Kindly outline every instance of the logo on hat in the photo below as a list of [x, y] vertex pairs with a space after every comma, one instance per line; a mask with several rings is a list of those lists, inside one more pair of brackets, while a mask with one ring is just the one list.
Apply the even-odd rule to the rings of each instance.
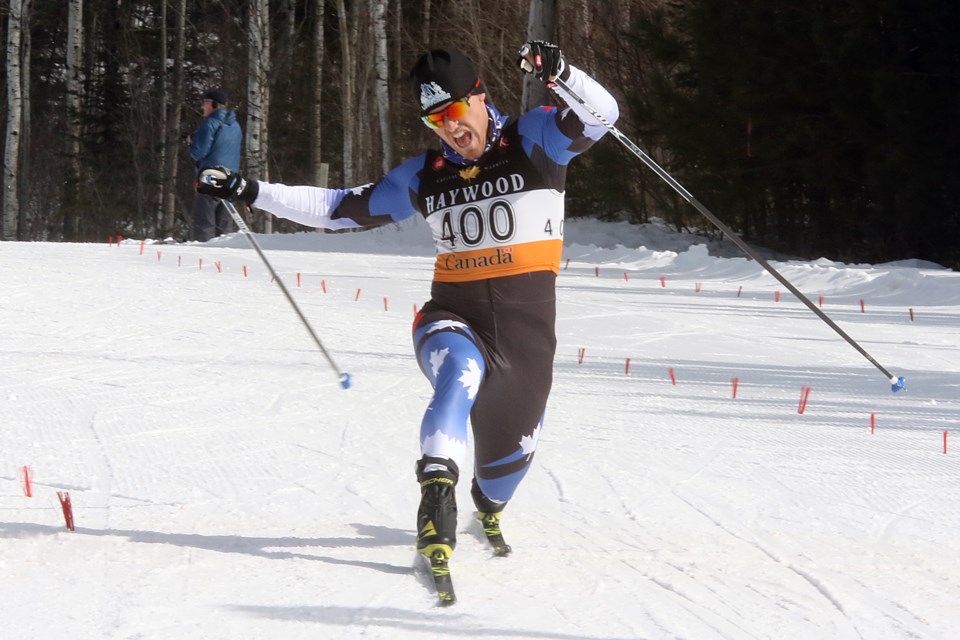
[[450, 93], [442, 88], [436, 82], [432, 81], [428, 83], [421, 84], [420, 102], [422, 111], [428, 110], [435, 106], [451, 99]]

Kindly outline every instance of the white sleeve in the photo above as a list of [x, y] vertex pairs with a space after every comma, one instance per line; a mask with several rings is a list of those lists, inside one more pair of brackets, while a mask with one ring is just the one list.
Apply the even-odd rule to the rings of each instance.
[[[619, 117], [619, 108], [615, 98], [602, 86], [586, 73], [572, 65], [568, 65], [570, 73], [565, 82], [567, 86], [595, 111], [605, 118], [608, 123], [613, 124]], [[557, 84], [555, 91], [561, 97], [584, 124], [585, 129], [584, 134], [595, 140], [605, 134], [608, 130], [593, 114], [576, 100], [565, 90]]]
[[[265, 210], [278, 217], [284, 218], [310, 227], [330, 229], [354, 228], [360, 225], [348, 218], [331, 219], [331, 213], [351, 190], [347, 189], [331, 189], [309, 186], [294, 186], [258, 181], [259, 191], [253, 206]], [[357, 189], [362, 190], [364, 186]]]

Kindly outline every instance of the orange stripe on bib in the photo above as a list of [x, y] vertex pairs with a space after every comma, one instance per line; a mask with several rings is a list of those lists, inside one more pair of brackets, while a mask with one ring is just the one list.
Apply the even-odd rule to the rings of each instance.
[[551, 271], [558, 275], [562, 252], [562, 239], [552, 239], [477, 250], [443, 253], [436, 257], [434, 280], [440, 282], [459, 282], [472, 281], [539, 271]]

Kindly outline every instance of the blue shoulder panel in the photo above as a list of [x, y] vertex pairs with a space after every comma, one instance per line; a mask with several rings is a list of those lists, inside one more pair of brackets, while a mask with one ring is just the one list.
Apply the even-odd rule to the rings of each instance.
[[523, 140], [523, 145], [528, 157], [532, 157], [534, 144], [543, 149], [548, 158], [557, 164], [565, 166], [578, 154], [570, 150], [573, 139], [562, 133], [559, 127], [560, 112], [554, 107], [541, 106], [528, 112], [520, 117], [518, 125], [518, 130]]
[[396, 221], [403, 220], [417, 213], [416, 197], [419, 187], [419, 173], [424, 165], [426, 154], [421, 154], [406, 161], [392, 170], [375, 185], [369, 201], [369, 212], [371, 216], [380, 216], [387, 215]]

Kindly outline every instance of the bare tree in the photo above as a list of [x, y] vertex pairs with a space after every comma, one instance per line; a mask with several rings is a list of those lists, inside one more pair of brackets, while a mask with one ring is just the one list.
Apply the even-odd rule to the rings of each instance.
[[[186, 0], [177, 0], [176, 46], [174, 52], [171, 108], [167, 102], [170, 92], [167, 82], [168, 74], [166, 60], [166, 40], [164, 39], [164, 57], [162, 61], [163, 97], [161, 102], [163, 129], [162, 135], [164, 155], [162, 167], [161, 235], [167, 235], [173, 232], [175, 221], [176, 189], [179, 156], [177, 152], [181, 123], [181, 106], [184, 102], [184, 65], [186, 33]], [[164, 0], [164, 14], [166, 6], [166, 0]], [[167, 31], [164, 25], [164, 38]]]
[[381, 162], [383, 172], [387, 173], [392, 167], [393, 163], [392, 154], [392, 138], [390, 130], [390, 98], [388, 82], [389, 66], [387, 51], [387, 45], [386, 16], [387, 0], [371, 0], [374, 33], [376, 82], [376, 98], [382, 151]]
[[312, 160], [312, 180], [315, 185], [327, 187], [328, 165], [322, 161], [321, 149], [322, 135], [322, 109], [324, 50], [325, 44], [324, 30], [325, 0], [315, 0], [313, 4], [315, 12], [315, 17], [313, 38], [314, 44], [314, 84], [312, 114], [312, 142], [311, 146]]
[[[270, 52], [270, 17], [268, 0], [254, 0], [249, 6], [248, 35], [248, 71], [246, 147], [247, 173], [252, 180], [269, 180], [269, 170], [267, 161], [269, 145], [268, 134], [268, 124], [270, 97], [269, 82], [271, 61]], [[272, 231], [272, 216], [264, 215], [263, 220], [263, 229], [267, 234]]]
[[20, 147], [19, 196], [20, 201], [18, 227], [18, 238], [22, 240], [29, 239], [31, 235], [31, 219], [29, 203], [23, 200], [29, 200], [29, 178], [31, 167], [31, 92], [29, 79], [31, 78], [31, 41], [30, 20], [33, 0], [22, 0], [21, 69], [22, 103], [22, 111]]
[[354, 181], [354, 127], [352, 121], [356, 91], [356, 81], [354, 70], [352, 44], [355, 40], [351, 38], [350, 20], [346, 9], [344, 0], [336, 0], [340, 31], [341, 63], [341, 91], [343, 146], [342, 156], [343, 164], [343, 182], [347, 185], [352, 185]]
[[[554, 41], [557, 23], [556, 5], [558, 0], [530, 0], [527, 40], [537, 40]], [[549, 91], [543, 82], [537, 80], [529, 74], [524, 77], [521, 111], [525, 112], [537, 106], [549, 103]]]
[[423, 10], [422, 33], [422, 41], [425, 43], [429, 43], [431, 39], [431, 0], [423, 0]]
[[21, 40], [23, 13], [22, 0], [9, 0], [9, 12], [6, 48], [7, 64], [7, 117], [3, 175], [3, 240], [17, 240], [20, 207], [18, 186], [20, 146], [20, 137], [22, 121], [21, 64]]
[[83, 0], [68, 0], [68, 21], [66, 63], [66, 110], [67, 114], [66, 139], [66, 168], [65, 191], [63, 201], [63, 230], [65, 238], [72, 239], [76, 237], [80, 229], [79, 195], [81, 171], [80, 150], [81, 126], [81, 102], [83, 78]]

